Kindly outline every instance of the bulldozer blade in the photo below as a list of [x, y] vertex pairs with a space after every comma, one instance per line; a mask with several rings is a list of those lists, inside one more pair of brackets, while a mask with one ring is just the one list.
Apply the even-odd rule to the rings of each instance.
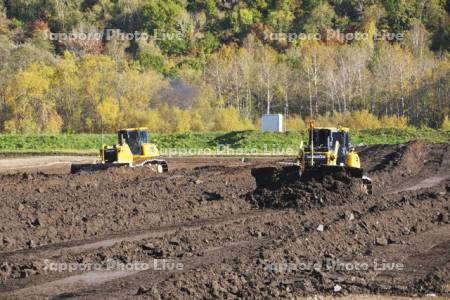
[[372, 182], [370, 178], [364, 175], [363, 170], [359, 168], [354, 168], [342, 166], [320, 166], [307, 169], [302, 172], [299, 166], [295, 165], [282, 167], [264, 167], [252, 169], [251, 174], [255, 178], [257, 187], [274, 190], [279, 188], [284, 184], [297, 181], [307, 182], [313, 180], [320, 182], [326, 177], [331, 176], [335, 178], [344, 178], [350, 182], [351, 178], [355, 178], [362, 179], [362, 190], [368, 194], [372, 194]]
[[82, 172], [92, 172], [101, 171], [113, 168], [130, 167], [140, 168], [141, 167], [147, 167], [153, 171], [157, 173], [163, 173], [168, 172], [168, 163], [164, 160], [153, 160], [149, 161], [146, 161], [142, 163], [134, 165], [127, 163], [102, 163], [80, 164], [71, 164], [71, 174], [76, 174]]
[[117, 168], [122, 167], [129, 166], [129, 164], [113, 163], [107, 163], [103, 164], [101, 163], [95, 164], [72, 164], [71, 167], [71, 174], [76, 174], [82, 172], [93, 172], [105, 170], [112, 168]]
[[256, 168], [252, 169], [251, 174], [255, 178], [257, 187], [262, 188], [275, 189], [280, 187], [281, 183], [286, 182], [290, 182], [295, 181], [300, 179], [300, 170], [299, 166], [295, 165], [284, 167], [266, 167]]
[[301, 177], [302, 181], [308, 181], [312, 179], [319, 180], [319, 181], [328, 176], [346, 176], [356, 178], [363, 178], [363, 170], [359, 168], [354, 168], [343, 166], [319, 166], [312, 168], [308, 168], [302, 172]]
[[356, 178], [362, 180], [362, 184], [361, 188], [364, 193], [371, 194], [373, 193], [372, 188], [372, 181], [369, 177], [365, 176], [362, 168], [355, 168], [343, 166], [319, 166], [319, 167], [307, 169], [301, 175], [301, 180], [305, 182], [313, 179], [317, 181], [322, 181], [324, 177], [331, 176], [335, 178]]
[[277, 168], [275, 167], [262, 167], [260, 168], [255, 168], [251, 170], [251, 175], [255, 178], [257, 187], [265, 187], [269, 188], [270, 187], [274, 184], [275, 180], [275, 176], [277, 173]]

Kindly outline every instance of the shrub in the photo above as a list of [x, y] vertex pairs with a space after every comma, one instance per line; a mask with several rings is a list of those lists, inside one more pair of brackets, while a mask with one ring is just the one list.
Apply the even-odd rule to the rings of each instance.
[[406, 129], [408, 126], [408, 121], [407, 117], [401, 116], [402, 117], [392, 116], [383, 116], [381, 119], [382, 127], [387, 128], [393, 128]]
[[355, 111], [350, 114], [351, 115], [346, 118], [345, 119], [345, 123], [344, 121], [345, 126], [355, 129], [373, 129], [382, 127], [380, 121], [376, 116], [372, 114], [367, 110], [362, 110], [360, 111]]
[[146, 52], [139, 52], [137, 58], [143, 68], [146, 70], [150, 69], [161, 72], [164, 70], [164, 58], [160, 55], [150, 53]]
[[441, 127], [443, 130], [450, 131], [450, 120], [448, 116], [445, 116], [443, 121]]
[[259, 131], [260, 129], [261, 131], [261, 118], [259, 117], [255, 119], [254, 125], [255, 129]]
[[192, 131], [197, 132], [204, 132], [208, 131], [208, 128], [206, 123], [202, 118], [201, 114], [199, 112], [195, 111], [194, 111], [192, 112], [191, 113], [191, 127]]
[[367, 110], [362, 110], [360, 111], [354, 111], [350, 113], [328, 113], [324, 115], [317, 117], [316, 122], [316, 126], [327, 127], [332, 127], [343, 126], [348, 127], [354, 129], [367, 129], [380, 128], [381, 124], [380, 120], [374, 115]]
[[315, 118], [315, 122], [316, 126], [321, 127], [335, 127], [339, 124], [343, 125], [342, 124], [344, 119], [344, 115], [340, 113], [326, 113], [323, 115], [321, 115]]
[[188, 132], [191, 130], [191, 119], [190, 112], [182, 110], [178, 108], [175, 107], [171, 109], [171, 115], [169, 119], [170, 121], [171, 132], [181, 133]]
[[216, 118], [214, 131], [234, 131], [249, 130], [254, 129], [254, 125], [250, 121], [243, 118], [240, 114], [238, 110], [232, 107], [229, 108], [219, 109], [216, 114]]
[[286, 120], [286, 130], [289, 131], [298, 131], [306, 129], [307, 126], [306, 125], [303, 119], [299, 116], [291, 116], [293, 117], [288, 117]]
[[164, 127], [163, 125], [163, 121], [159, 112], [160, 111], [154, 110], [148, 110], [150, 111], [146, 112], [146, 126], [149, 130], [151, 132], [161, 132], [162, 128]]

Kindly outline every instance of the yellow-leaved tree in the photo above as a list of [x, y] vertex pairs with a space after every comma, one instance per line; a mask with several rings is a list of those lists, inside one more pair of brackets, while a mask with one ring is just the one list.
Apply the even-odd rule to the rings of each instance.
[[286, 130], [289, 131], [297, 131], [306, 129], [306, 125], [303, 119], [299, 116], [292, 116], [286, 119]]
[[400, 117], [394, 116], [383, 116], [381, 119], [381, 126], [387, 128], [395, 128], [404, 129], [408, 127], [408, 121], [407, 117], [401, 116]]
[[54, 68], [47, 66], [33, 63], [30, 67], [16, 74], [7, 88], [6, 94], [7, 110], [7, 118], [4, 124], [5, 131], [11, 133], [60, 133], [63, 122], [61, 118], [57, 113], [55, 104], [48, 95], [51, 80], [54, 74]]
[[80, 60], [79, 65], [79, 73], [82, 91], [79, 99], [79, 103], [81, 111], [81, 116], [84, 121], [80, 130], [85, 132], [100, 131], [101, 123], [103, 121], [98, 114], [98, 107], [105, 99], [117, 97], [113, 94], [114, 86], [113, 78], [116, 72], [116, 66], [114, 61], [109, 57], [98, 55], [87, 55]]
[[54, 102], [55, 102], [56, 108], [64, 123], [63, 130], [70, 132], [75, 132], [83, 127], [84, 119], [82, 113], [82, 107], [81, 103], [82, 96], [82, 92], [80, 75], [78, 71], [76, 56], [69, 52], [65, 52], [63, 58], [59, 60], [55, 67], [55, 74], [52, 81], [50, 95]]
[[146, 111], [149, 111], [155, 97], [163, 85], [163, 77], [154, 71], [150, 70], [141, 73], [136, 70], [126, 70], [115, 74], [113, 80], [114, 82], [112, 95], [118, 98], [118, 102], [120, 110], [120, 117], [118, 121], [121, 127], [140, 127], [147, 122], [148, 118]]
[[120, 109], [118, 104], [116, 100], [110, 97], [109, 97], [100, 102], [97, 106], [97, 113], [100, 119], [102, 130], [108, 132], [113, 132], [118, 129], [119, 125]]
[[191, 129], [191, 117], [188, 111], [185, 111], [180, 109], [174, 106], [171, 110], [171, 114], [170, 118], [171, 124], [171, 132], [177, 132], [181, 133], [184, 132], [189, 132]]
[[447, 116], [445, 116], [443, 121], [441, 127], [443, 130], [450, 131], [450, 118]]
[[231, 108], [226, 108], [217, 110], [216, 117], [216, 121], [214, 131], [232, 131], [249, 130], [254, 129], [253, 124], [248, 120], [243, 119], [240, 114], [238, 110], [233, 107], [229, 107]]
[[145, 112], [146, 118], [145, 125], [149, 130], [151, 132], [161, 132], [163, 122], [159, 111], [157, 110], [149, 110]]

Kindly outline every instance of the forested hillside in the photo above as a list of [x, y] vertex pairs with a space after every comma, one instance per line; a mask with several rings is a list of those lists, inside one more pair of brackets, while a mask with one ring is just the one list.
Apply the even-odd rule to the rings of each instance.
[[288, 130], [304, 127], [303, 120], [311, 115], [323, 124], [337, 122], [360, 128], [419, 126], [449, 127], [450, 101], [450, 1], [436, 0], [190, 0], [0, 0], [0, 133], [59, 133], [112, 131], [119, 127], [132, 126], [147, 126], [155, 132], [224, 131], [256, 128], [261, 112], [288, 113]]

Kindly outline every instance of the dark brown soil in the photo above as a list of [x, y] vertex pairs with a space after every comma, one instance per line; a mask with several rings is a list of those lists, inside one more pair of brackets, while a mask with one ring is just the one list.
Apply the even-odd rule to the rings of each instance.
[[[300, 182], [288, 176], [285, 183], [265, 189], [258, 189], [251, 174], [253, 168], [274, 165], [273, 160], [240, 163], [238, 159], [214, 159], [214, 163], [196, 161], [192, 167], [179, 161], [182, 167], [163, 175], [156, 175], [146, 170], [117, 169], [90, 174], [84, 173], [77, 175], [33, 173], [0, 175], [0, 299], [39, 297], [93, 299], [142, 297], [151, 299], [220, 298], [272, 298], [321, 295], [372, 294], [415, 296], [433, 293], [449, 297], [450, 241], [450, 178], [448, 145], [430, 145], [419, 142], [393, 146], [382, 145], [365, 148], [360, 151], [367, 175], [374, 180], [374, 195], [361, 193], [359, 181], [342, 175], [328, 176], [321, 181]], [[107, 265], [112, 262], [124, 264], [139, 262], [147, 263], [153, 267], [147, 270], [126, 272], [81, 270], [54, 272], [46, 272], [45, 260], [58, 263]], [[183, 265], [180, 270], [156, 270], [152, 264], [162, 259]]]
[[[255, 190], [248, 194], [248, 198], [257, 206], [261, 208], [295, 208], [300, 210], [304, 210], [316, 207], [323, 207], [333, 205], [339, 205], [356, 203], [365, 199], [366, 193], [364, 192], [362, 179], [353, 177], [349, 174], [343, 171], [338, 171], [332, 174], [309, 176], [300, 176], [298, 169], [295, 167], [282, 167], [275, 170], [276, 181], [268, 184], [260, 183]], [[263, 174], [259, 174], [251, 173], [258, 178], [260, 176], [265, 177], [269, 174], [264, 174], [266, 169], [270, 172], [270, 168], [261, 168], [254, 170], [260, 173], [263, 169]]]

